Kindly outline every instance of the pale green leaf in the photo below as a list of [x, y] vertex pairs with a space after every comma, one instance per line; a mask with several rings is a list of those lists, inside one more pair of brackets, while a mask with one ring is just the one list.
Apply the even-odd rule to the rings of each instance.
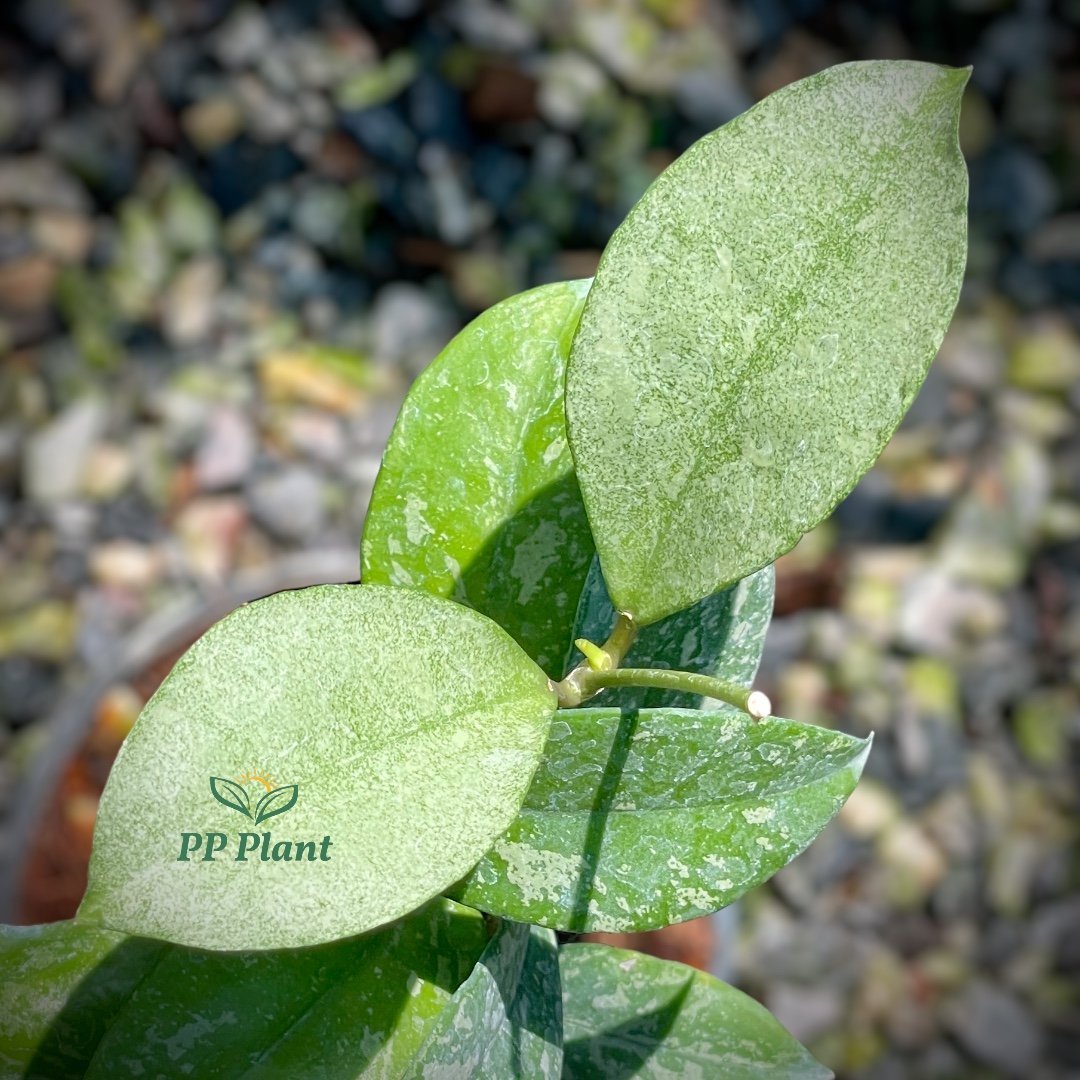
[[517, 820], [451, 896], [497, 915], [570, 931], [636, 931], [653, 929], [719, 910], [765, 880], [796, 856], [820, 833], [856, 786], [870, 743], [836, 731], [776, 718], [754, 723], [746, 714], [668, 709], [636, 712], [586, 708], [557, 712], [542, 763]]
[[559, 976], [559, 958], [555, 934], [540, 927], [506, 923], [500, 926], [469, 978], [464, 982], [437, 1019], [425, 1043], [404, 1074], [403, 1080], [506, 1080], [519, 1077], [531, 1080], [558, 1080], [562, 1073], [562, 1001]]
[[[770, 566], [689, 607], [641, 630], [620, 666], [631, 668], [668, 668], [705, 674], [746, 687], [751, 686], [758, 667], [772, 613], [775, 576]], [[731, 709], [727, 705], [693, 694], [645, 688], [620, 687], [606, 689], [592, 699], [592, 705], [633, 709], [666, 707]], [[594, 560], [579, 607], [574, 637], [601, 643], [610, 633], [617, 616], [606, 591], [598, 560]], [[575, 648], [566, 662], [567, 671], [582, 658]]]
[[727, 1080], [828, 1080], [832, 1073], [816, 1061], [756, 1000], [709, 975], [686, 966], [639, 953], [595, 944], [572, 944], [561, 949], [560, 960], [564, 1001], [565, 1076], [668, 1080], [674, 1077], [705, 1077]]
[[491, 308], [460, 332], [417, 380], [406, 399], [384, 455], [365, 525], [362, 549], [362, 578], [366, 582], [412, 586], [468, 604], [501, 624], [545, 670], [556, 676], [569, 642], [577, 604], [594, 549], [567, 443], [563, 392], [566, 356], [590, 282], [576, 281], [545, 286], [517, 295]]
[[481, 955], [486, 937], [480, 914], [443, 900], [376, 933], [306, 949], [220, 955], [116, 933], [77, 922], [0, 930], [0, 962], [4, 1008], [0, 1013], [0, 1066], [5, 1076], [108, 1079], [121, 1076], [194, 1076], [201, 1080], [292, 1076], [314, 1078], [397, 1077], [425, 1039], [436, 1018]]
[[[514, 818], [538, 763], [555, 703], [546, 677], [505, 632], [474, 611], [418, 591], [364, 585], [326, 586], [278, 594], [241, 608], [206, 633], [183, 657], [148, 704], [121, 750], [103, 796], [96, 829], [89, 888], [79, 914], [114, 929], [212, 949], [271, 948], [307, 945], [363, 932], [413, 910], [466, 873]], [[258, 827], [212, 797], [207, 778], [230, 774], [257, 796], [273, 785], [297, 789], [296, 801]]]
[[907, 61], [873, 61], [841, 65], [784, 88], [693, 146], [657, 179], [613, 236], [605, 250], [573, 343], [567, 379], [568, 435], [609, 591], [616, 605], [643, 623], [655, 622], [771, 562], [832, 509], [874, 461], [918, 391], [956, 305], [965, 262], [967, 177], [955, 132], [966, 71]]

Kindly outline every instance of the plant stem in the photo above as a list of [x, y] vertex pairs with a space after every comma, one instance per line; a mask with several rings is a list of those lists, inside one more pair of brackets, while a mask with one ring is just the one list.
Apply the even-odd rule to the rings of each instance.
[[579, 647], [586, 655], [586, 660], [573, 669], [561, 682], [550, 682], [558, 697], [559, 706], [565, 708], [577, 706], [606, 687], [619, 686], [653, 687], [698, 694], [728, 703], [747, 713], [756, 720], [771, 715], [772, 704], [764, 693], [701, 674], [675, 670], [618, 668], [637, 636], [637, 627], [629, 615], [620, 612], [607, 643], [600, 647], [586, 641], [579, 642]]
[[658, 688], [698, 694], [728, 703], [747, 713], [754, 719], [761, 719], [771, 714], [771, 702], [764, 693], [702, 674], [666, 669], [639, 669], [627, 668], [607, 671], [593, 671], [589, 673], [584, 689], [595, 691], [606, 687], [629, 686]]
[[560, 682], [551, 681], [558, 696], [560, 707], [573, 707], [597, 692], [600, 687], [586, 691], [583, 682], [596, 673], [597, 668], [606, 667], [614, 669], [620, 664], [636, 638], [638, 629], [630, 615], [620, 612], [610, 636], [603, 646], [590, 649], [588, 658], [576, 667]]

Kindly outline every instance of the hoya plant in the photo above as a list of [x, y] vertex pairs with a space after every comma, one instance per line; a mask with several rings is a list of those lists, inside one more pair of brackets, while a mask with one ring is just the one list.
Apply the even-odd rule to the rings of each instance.
[[499, 303], [462, 330], [411, 388], [386, 450], [362, 539], [362, 582], [281, 593], [242, 607], [207, 632], [174, 667], [124, 743], [101, 801], [87, 893], [73, 922], [3, 931], [2, 1061], [6, 1072], [33, 1076], [725, 1077], [828, 1075], [761, 1005], [707, 973], [573, 938], [584, 931], [645, 931], [718, 911], [767, 879], [809, 845], [854, 789], [870, 741], [772, 715], [769, 700], [752, 686], [772, 608], [773, 561], [824, 518], [874, 461], [916, 395], [957, 303], [966, 252], [966, 174], [956, 135], [965, 72], [916, 62], [863, 62], [839, 66], [785, 88], [694, 145], [655, 181], [607, 244], [594, 279], [546, 285]]

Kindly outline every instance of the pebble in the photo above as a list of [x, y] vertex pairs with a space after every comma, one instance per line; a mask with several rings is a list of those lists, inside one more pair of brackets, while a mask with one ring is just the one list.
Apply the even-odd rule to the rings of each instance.
[[324, 525], [326, 518], [324, 483], [320, 476], [309, 468], [297, 465], [289, 466], [277, 473], [260, 478], [251, 485], [250, 492], [252, 512], [256, 520], [275, 537], [284, 542], [295, 543], [314, 539]]
[[204, 438], [195, 455], [194, 464], [196, 485], [203, 491], [216, 491], [236, 486], [244, 480], [253, 466], [258, 448], [256, 433], [245, 412], [230, 406], [223, 406], [213, 411]]
[[99, 545], [90, 553], [89, 566], [91, 575], [96, 582], [102, 585], [137, 590], [145, 590], [157, 582], [164, 572], [165, 564], [163, 553], [158, 549], [146, 546], [133, 541], [120, 539]]
[[27, 497], [35, 502], [48, 503], [73, 498], [78, 494], [89, 454], [93, 446], [103, 436], [108, 419], [108, 411], [104, 402], [95, 398], [84, 398], [70, 406], [42, 428], [32, 433], [27, 442], [24, 454], [22, 484]]
[[1012, 995], [984, 979], [976, 979], [969, 984], [954, 1001], [949, 1003], [944, 1010], [945, 1023], [971, 1056], [988, 1067], [1020, 1080], [1029, 1077], [1040, 1052], [1042, 1039], [1034, 1019]]
[[371, 317], [373, 347], [376, 358], [383, 363], [403, 366], [409, 371], [418, 372], [429, 362], [449, 339], [455, 330], [451, 314], [421, 287], [405, 283], [397, 283], [384, 287], [376, 296]]
[[235, 561], [249, 518], [248, 510], [242, 498], [227, 496], [207, 496], [193, 500], [177, 515], [174, 531], [179, 540], [187, 567], [197, 580], [218, 585], [226, 581]]
[[36, 244], [47, 254], [63, 263], [82, 263], [90, 252], [94, 236], [94, 227], [91, 219], [81, 214], [65, 210], [45, 209], [35, 214], [32, 220], [31, 233]]
[[0, 658], [0, 722], [10, 728], [18, 729], [46, 717], [51, 710], [59, 695], [58, 667], [55, 663], [23, 655]]
[[162, 317], [162, 327], [167, 339], [176, 346], [192, 345], [205, 339], [211, 332], [215, 315], [215, 301], [224, 279], [224, 271], [220, 261], [212, 256], [191, 260], [179, 269], [165, 293]]

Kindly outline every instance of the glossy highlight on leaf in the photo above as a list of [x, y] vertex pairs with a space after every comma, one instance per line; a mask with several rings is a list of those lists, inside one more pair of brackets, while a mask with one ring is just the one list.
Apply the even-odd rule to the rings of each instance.
[[256, 807], [255, 820], [256, 825], [260, 824], [270, 818], [286, 812], [296, 804], [298, 797], [298, 785], [293, 784], [270, 791], [260, 799]]
[[657, 179], [613, 235], [602, 258], [573, 343], [567, 377], [568, 436], [608, 587], [615, 605], [643, 624], [659, 621], [771, 562], [831, 511], [877, 457], [914, 398], [943, 337], [958, 298], [966, 255], [967, 174], [957, 142], [958, 112], [968, 72], [908, 61], [868, 61], [837, 66], [783, 88], [689, 149]]
[[621, 712], [615, 709], [585, 708], [557, 712], [540, 768], [518, 817], [466, 879], [450, 892], [454, 898], [500, 916], [569, 931], [647, 931], [719, 910], [767, 879], [796, 856], [821, 832], [857, 785], [871, 742], [823, 728], [771, 717], [757, 724], [744, 714], [666, 709]]
[[[87, 891], [79, 915], [113, 929], [210, 949], [273, 948], [309, 945], [366, 931], [412, 911], [466, 873], [515, 817], [540, 759], [556, 700], [546, 677], [503, 630], [475, 611], [419, 591], [365, 585], [319, 587], [277, 594], [242, 607], [212, 628], [183, 656], [146, 707], [121, 750], [101, 800]], [[263, 798], [260, 833], [234, 813], [225, 818], [205, 779], [258, 760], [271, 772], [287, 768], [293, 784]]]
[[248, 795], [241, 785], [231, 780], [221, 777], [210, 777], [210, 788], [214, 798], [224, 805], [241, 813], [248, 818], [252, 817]]
[[[620, 666], [631, 668], [670, 668], [704, 674], [749, 688], [757, 671], [772, 613], [775, 585], [774, 569], [770, 566], [677, 613], [641, 630]], [[670, 707], [729, 709], [733, 707], [693, 694], [645, 688], [620, 687], [606, 689], [590, 701], [592, 705], [630, 709]], [[598, 561], [594, 559], [579, 606], [574, 636], [600, 642], [609, 634], [617, 614], [608, 596]], [[568, 671], [579, 661], [580, 654], [573, 650], [565, 663]]]
[[541, 1080], [558, 1080], [562, 1074], [562, 999], [559, 975], [559, 955], [555, 934], [541, 927], [501, 923], [474, 969], [439, 1016], [425, 1042], [400, 1080], [504, 1080], [513, 1076]]
[[833, 1074], [819, 1063], [753, 998], [705, 973], [686, 966], [630, 951], [594, 944], [570, 944], [559, 952], [564, 1000], [565, 1076], [654, 1080], [691, 1076], [743, 1080], [828, 1080]]
[[567, 442], [564, 401], [564, 373], [571, 340], [589, 286], [588, 280], [547, 285], [519, 294], [489, 309], [459, 333], [416, 381], [406, 399], [385, 452], [365, 524], [362, 548], [362, 579], [367, 582], [414, 587], [470, 605], [501, 624], [544, 669], [555, 676], [570, 641], [575, 612], [594, 549]]
[[5, 1008], [0, 1016], [0, 1073], [13, 1076], [107, 1080], [121, 1076], [193, 1076], [205, 1080], [269, 1080], [283, 1076], [398, 1077], [483, 951], [487, 940], [479, 913], [442, 900], [374, 934], [304, 949], [269, 952], [213, 954], [68, 921], [45, 926], [0, 928], [0, 977]]

